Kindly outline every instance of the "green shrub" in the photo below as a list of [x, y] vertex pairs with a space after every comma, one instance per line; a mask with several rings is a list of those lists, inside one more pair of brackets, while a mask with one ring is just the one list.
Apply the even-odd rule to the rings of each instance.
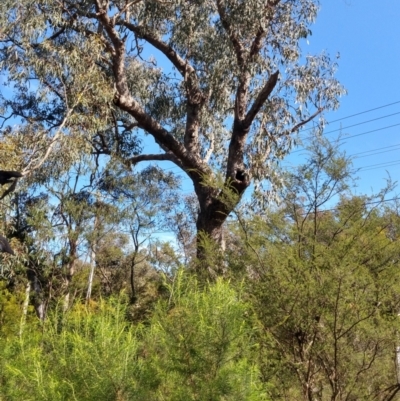
[[140, 325], [132, 326], [126, 319], [126, 309], [122, 300], [110, 300], [101, 302], [90, 309], [78, 305], [66, 314], [53, 314], [41, 327], [27, 326], [22, 336], [2, 340], [0, 400], [49, 401], [89, 401], [162, 400], [175, 401], [182, 400], [237, 401], [263, 400], [265, 392], [260, 384], [258, 368], [252, 361], [257, 348], [253, 340], [254, 329], [249, 323], [248, 310], [239, 293], [231, 288], [229, 283], [218, 281], [202, 289], [192, 280], [179, 273], [172, 288], [169, 302], [160, 302], [147, 326]]

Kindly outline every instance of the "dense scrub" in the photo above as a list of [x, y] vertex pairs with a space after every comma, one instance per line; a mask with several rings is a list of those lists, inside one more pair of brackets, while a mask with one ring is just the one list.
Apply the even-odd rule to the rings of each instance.
[[87, 308], [78, 304], [66, 314], [54, 312], [42, 325], [37, 324], [26, 328], [22, 335], [2, 337], [0, 400], [120, 400], [144, 399], [149, 400], [258, 400], [267, 399], [261, 379], [256, 354], [255, 328], [248, 317], [251, 308], [243, 299], [241, 292], [221, 280], [201, 289], [194, 279], [185, 278], [180, 273], [171, 289], [169, 299], [158, 303], [152, 317], [144, 324], [134, 324], [126, 320], [126, 306], [123, 298], [100, 301]]

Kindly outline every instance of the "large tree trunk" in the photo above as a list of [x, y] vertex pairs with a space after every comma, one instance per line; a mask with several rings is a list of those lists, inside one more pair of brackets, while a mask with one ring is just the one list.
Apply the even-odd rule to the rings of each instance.
[[225, 249], [225, 244], [223, 232], [223, 225], [229, 215], [235, 208], [238, 204], [242, 195], [250, 183], [247, 176], [242, 180], [237, 180], [227, 188], [217, 189], [205, 186], [201, 183], [195, 183], [195, 189], [200, 206], [196, 224], [197, 232], [197, 257], [199, 261], [208, 261], [207, 252], [209, 248], [213, 250], [215, 256], [215, 252], [222, 253]]
[[208, 239], [209, 239], [220, 246], [222, 246], [223, 242], [223, 236], [222, 227], [225, 220], [227, 216], [224, 216], [225, 210], [218, 211], [218, 208], [215, 208], [214, 205], [210, 205], [207, 207], [201, 207], [198, 215], [197, 222], [196, 226], [198, 234], [202, 233], [206, 235]]

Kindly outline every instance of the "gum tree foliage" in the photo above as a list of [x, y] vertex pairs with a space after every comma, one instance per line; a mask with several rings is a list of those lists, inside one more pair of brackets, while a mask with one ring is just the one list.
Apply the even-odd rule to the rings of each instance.
[[[317, 16], [318, 0], [249, 0], [143, 1], [76, 0], [23, 2], [5, 1], [0, 4], [0, 62], [13, 93], [2, 92], [3, 127], [15, 116], [22, 118], [20, 128], [7, 130], [17, 135], [23, 133], [39, 136], [43, 147], [30, 147], [29, 160], [31, 170], [48, 156], [48, 149], [57, 149], [61, 158], [73, 152], [87, 151], [119, 158], [129, 167], [143, 161], [170, 161], [183, 170], [192, 181], [199, 204], [197, 229], [217, 241], [221, 241], [222, 225], [252, 182], [260, 184], [274, 177], [273, 163], [290, 149], [295, 133], [324, 110], [338, 107], [338, 97], [345, 92], [333, 76], [335, 65], [326, 54], [305, 56], [301, 53], [300, 42], [312, 33], [309, 28]], [[140, 140], [149, 134], [159, 147], [159, 152], [148, 151]], [[157, 56], [146, 59], [147, 50]]]

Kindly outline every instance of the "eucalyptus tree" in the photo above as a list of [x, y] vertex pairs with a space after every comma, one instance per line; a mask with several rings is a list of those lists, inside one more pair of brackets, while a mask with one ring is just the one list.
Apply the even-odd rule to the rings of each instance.
[[106, 170], [99, 182], [98, 187], [102, 194], [108, 197], [118, 210], [120, 228], [128, 233], [131, 240], [132, 250], [129, 256], [129, 279], [132, 304], [137, 301], [137, 295], [136, 270], [146, 261], [150, 259], [150, 251], [146, 249], [154, 237], [154, 233], [163, 229], [167, 226], [170, 219], [170, 214], [174, 212], [170, 205], [177, 203], [176, 190], [179, 185], [179, 180], [170, 172], [164, 172], [154, 166], [149, 166], [134, 176], [127, 174], [119, 165], [113, 167], [114, 175], [108, 174]]
[[[335, 109], [344, 90], [334, 77], [335, 63], [324, 53], [315, 56], [302, 54], [300, 43], [311, 34], [310, 25], [315, 20], [319, 5], [317, 0], [200, 0], [194, 1], [128, 0], [90, 0], [36, 1], [2, 1], [0, 8], [0, 62], [12, 86], [13, 97], [3, 94], [4, 119], [18, 116], [23, 119], [19, 130], [28, 129], [51, 133], [38, 163], [48, 156], [55, 143], [68, 138], [70, 147], [78, 143], [96, 153], [122, 159], [128, 167], [144, 161], [168, 161], [173, 163], [191, 178], [199, 204], [196, 227], [217, 242], [221, 240], [223, 224], [252, 182], [262, 187], [262, 183], [274, 176], [273, 164], [291, 148], [295, 134], [308, 122], [318, 117], [317, 125], [323, 125], [322, 110]], [[153, 138], [159, 149], [146, 148], [148, 135]]]

